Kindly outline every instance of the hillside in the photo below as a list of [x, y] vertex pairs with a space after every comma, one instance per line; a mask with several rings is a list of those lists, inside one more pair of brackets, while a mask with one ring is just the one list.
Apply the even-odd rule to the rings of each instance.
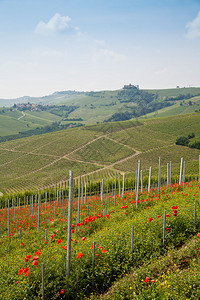
[[[56, 92], [51, 95], [37, 98], [29, 97], [24, 97], [16, 99], [0, 99], [0, 106], [7, 106], [0, 109], [0, 137], [0, 141], [9, 140], [39, 134], [56, 130], [51, 128], [53, 123], [57, 124], [57, 130], [60, 130], [70, 125], [73, 126], [87, 125], [111, 121], [121, 121], [131, 119], [135, 119], [139, 117], [145, 118], [169, 116], [174, 115], [193, 112], [199, 110], [200, 100], [200, 88], [181, 88], [161, 90], [141, 90], [133, 85], [129, 85], [122, 89], [113, 91], [85, 92], [68, 91]], [[32, 107], [27, 108], [30, 102]], [[45, 126], [49, 129], [45, 130]]]
[[63, 184], [68, 178], [68, 170], [73, 169], [75, 177], [81, 175], [84, 181], [94, 181], [102, 178], [102, 176], [112, 178], [116, 172], [119, 174], [127, 173], [127, 176], [135, 174], [137, 168], [138, 160], [141, 160], [141, 164], [144, 175], [148, 173], [149, 166], [153, 168], [153, 175], [157, 175], [158, 157], [161, 157], [162, 172], [163, 176], [166, 175], [166, 164], [172, 161], [172, 175], [177, 175], [181, 156], [186, 162], [186, 175], [198, 175], [198, 162], [200, 150], [177, 145], [175, 144], [177, 137], [195, 133], [195, 140], [200, 140], [200, 113], [195, 113], [169, 117], [136, 121], [130, 121], [107, 123], [76, 128], [16, 140], [0, 144], [0, 191], [4, 193], [28, 190], [33, 190], [54, 184]]
[[[19, 198], [14, 204], [10, 197], [10, 209], [0, 209], [0, 225], [1, 229], [0, 248], [0, 266], [1, 270], [0, 293], [0, 299], [16, 300], [21, 299], [66, 299], [70, 300], [79, 299], [102, 299], [99, 295], [103, 293], [103, 299], [162, 299], [199, 299], [200, 295], [199, 285], [200, 281], [199, 263], [200, 235], [200, 219], [199, 215], [200, 205], [199, 201], [200, 191], [197, 181], [190, 181], [180, 185], [174, 184], [167, 186], [162, 186], [160, 190], [152, 187], [149, 193], [145, 190], [141, 194], [136, 206], [136, 194], [128, 188], [122, 197], [116, 192], [116, 200], [111, 189], [103, 195], [102, 200], [99, 194], [90, 196], [79, 206], [76, 198], [74, 199], [71, 218], [67, 217], [69, 204], [66, 197], [54, 198], [42, 204], [35, 196], [29, 206], [19, 206]], [[68, 265], [70, 252], [70, 272]]]

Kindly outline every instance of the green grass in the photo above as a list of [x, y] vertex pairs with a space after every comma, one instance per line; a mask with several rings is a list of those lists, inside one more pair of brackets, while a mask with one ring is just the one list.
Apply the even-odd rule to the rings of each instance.
[[155, 93], [153, 94], [158, 94], [159, 97], [169, 97], [178, 96], [180, 94], [185, 94], [183, 95], [191, 94], [193, 96], [200, 93], [200, 88], [198, 87], [188, 87], [184, 88], [180, 88], [164, 89], [155, 89], [157, 90], [149, 89], [144, 91]]
[[[135, 195], [127, 191], [123, 200], [116, 196], [116, 205], [112, 205], [114, 201], [112, 195], [100, 202], [100, 198], [88, 197], [88, 202], [83, 205], [79, 226], [75, 226], [77, 214], [77, 203], [76, 198], [73, 207], [72, 222], [71, 269], [70, 278], [66, 279], [66, 250], [61, 247], [66, 245], [67, 239], [66, 231], [68, 223], [66, 219], [68, 211], [66, 199], [62, 201], [48, 203], [46, 210], [43, 204], [40, 208], [40, 225], [39, 230], [37, 234], [37, 218], [38, 208], [34, 206], [33, 215], [30, 208], [22, 207], [17, 210], [10, 209], [10, 231], [11, 235], [10, 254], [8, 254], [7, 221], [7, 215], [4, 210], [0, 210], [1, 237], [0, 242], [0, 269], [1, 273], [0, 290], [0, 299], [16, 300], [25, 299], [41, 299], [41, 264], [44, 263], [45, 269], [44, 285], [45, 299], [61, 299], [60, 290], [65, 289], [62, 299], [98, 299], [98, 295], [103, 294], [104, 299], [135, 299], [153, 299], [157, 294], [162, 299], [167, 299], [168, 292], [176, 299], [185, 299], [192, 295], [198, 299], [200, 293], [199, 288], [200, 279], [198, 249], [200, 245], [200, 239], [196, 237], [200, 229], [200, 222], [199, 213], [200, 207], [199, 198], [200, 192], [197, 182], [190, 182], [185, 184], [183, 193], [183, 186], [173, 185], [166, 189], [162, 187], [159, 195], [157, 189], [152, 189], [150, 194], [144, 192], [140, 197], [137, 209], [135, 207]], [[92, 247], [94, 240], [96, 245], [95, 250], [95, 255], [94, 277], [92, 270]], [[163, 244], [163, 219], [164, 209], [169, 216], [166, 215], [164, 247]], [[196, 228], [194, 224], [194, 198], [197, 198], [197, 207]], [[30, 267], [28, 274], [19, 274], [19, 269]], [[153, 285], [144, 281], [146, 276], [155, 281]], [[37, 254], [38, 265], [33, 265], [33, 258]], [[133, 251], [131, 246], [132, 240], [132, 226], [134, 226]], [[21, 228], [23, 246], [20, 240], [19, 228]], [[45, 228], [47, 231], [48, 244], [46, 243]], [[31, 254], [31, 258], [25, 261], [26, 256]], [[184, 271], [188, 270], [188, 276], [184, 276]], [[176, 205], [177, 215], [173, 214]], [[114, 282], [113, 287], [107, 292]], [[78, 258], [79, 253], [83, 255]], [[115, 282], [119, 280], [119, 285]], [[192, 284], [192, 288], [188, 287]]]

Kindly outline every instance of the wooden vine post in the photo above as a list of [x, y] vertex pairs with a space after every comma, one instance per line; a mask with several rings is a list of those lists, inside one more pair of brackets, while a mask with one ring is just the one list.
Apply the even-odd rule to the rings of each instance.
[[137, 184], [136, 199], [136, 207], [137, 209], [137, 204], [139, 197], [139, 188], [140, 174], [140, 160], [138, 161], [138, 165], [137, 180]]
[[73, 196], [73, 173], [70, 169], [69, 174], [69, 193], [68, 210], [68, 226], [67, 243], [67, 258], [66, 271], [66, 275], [69, 280], [70, 275], [70, 271], [71, 253], [71, 237], [72, 219], [72, 214]]

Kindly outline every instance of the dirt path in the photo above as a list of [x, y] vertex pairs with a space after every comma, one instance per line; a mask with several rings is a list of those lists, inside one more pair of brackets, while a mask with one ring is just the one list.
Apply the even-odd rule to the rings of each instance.
[[21, 111], [22, 115], [23, 116], [18, 117], [17, 121], [18, 120], [19, 120], [23, 118], [24, 116], [25, 118], [25, 115], [23, 111]]

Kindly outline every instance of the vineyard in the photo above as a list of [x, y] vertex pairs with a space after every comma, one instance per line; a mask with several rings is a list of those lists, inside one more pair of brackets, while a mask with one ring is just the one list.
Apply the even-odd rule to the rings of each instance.
[[17, 140], [0, 144], [1, 172], [1, 191], [5, 194], [0, 197], [0, 299], [16, 300], [29, 299], [169, 299], [169, 294], [172, 299], [198, 299], [200, 295], [199, 285], [200, 281], [199, 265], [200, 231], [200, 150], [174, 144], [178, 135], [195, 133], [195, 139], [200, 138], [200, 114], [187, 114], [189, 115], [170, 118], [100, 124]]
[[179, 146], [175, 144], [176, 138], [181, 135], [187, 135], [195, 132], [195, 139], [200, 139], [200, 114], [197, 113], [168, 118], [152, 119], [147, 120], [106, 123], [70, 129], [12, 141], [8, 142], [0, 143], [0, 193], [1, 191], [4, 195], [22, 193], [28, 190], [34, 193], [39, 189], [54, 188], [58, 185], [62, 186], [65, 185], [68, 179], [68, 170], [73, 170], [76, 180], [80, 174], [84, 182], [94, 181], [98, 181], [103, 177], [112, 179], [116, 171], [118, 175], [126, 174], [126, 175], [134, 178], [138, 160], [141, 160], [143, 173], [147, 174], [149, 168], [151, 165], [153, 174], [157, 174], [157, 165], [158, 157], [161, 157], [161, 165], [163, 169], [163, 173], [166, 174], [166, 164], [172, 161], [172, 175], [175, 176], [179, 167], [180, 157], [183, 157], [186, 162], [186, 167], [185, 171], [188, 176], [198, 174], [197, 162], [200, 150]]
[[[184, 167], [181, 162], [180, 169], [179, 182], [174, 182], [169, 171], [167, 181], [162, 182], [162, 171], [159, 164], [159, 172], [156, 185], [152, 180], [149, 174], [148, 186], [144, 187], [142, 177], [138, 176], [135, 182], [128, 180], [123, 175], [123, 180], [115, 176], [114, 181], [104, 179], [97, 185], [90, 186], [89, 191], [79, 176], [78, 186], [74, 186], [73, 175], [70, 171], [69, 189], [51, 190], [22, 198], [13, 198], [1, 203], [0, 218], [0, 267], [1, 271], [0, 292], [0, 299], [98, 299], [102, 293], [104, 299], [143, 299], [157, 297], [168, 299], [169, 294], [173, 299], [200, 298], [199, 286], [200, 278], [199, 268], [200, 230], [200, 187], [199, 180], [185, 181]], [[180, 280], [179, 289], [170, 281]], [[182, 273], [187, 271], [187, 277]], [[114, 287], [107, 291], [115, 283]], [[119, 283], [115, 281], [120, 279]]]

